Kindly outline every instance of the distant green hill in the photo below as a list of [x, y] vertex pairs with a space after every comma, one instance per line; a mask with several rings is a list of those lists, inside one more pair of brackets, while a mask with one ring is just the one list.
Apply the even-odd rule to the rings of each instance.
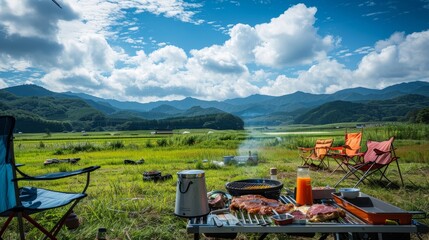
[[413, 94], [408, 94], [388, 100], [370, 101], [362, 103], [343, 101], [335, 101], [326, 103], [307, 112], [295, 118], [295, 123], [306, 124], [326, 124], [340, 122], [356, 122], [379, 121], [409, 121], [414, 113], [424, 108], [429, 106], [429, 97]]
[[69, 98], [62, 96], [59, 97], [54, 94], [47, 94], [38, 90], [40, 96], [17, 96], [4, 90], [0, 90], [0, 115], [12, 115], [17, 119], [16, 130], [22, 132], [55, 132], [77, 130], [77, 131], [86, 130], [86, 131], [118, 129], [125, 130], [149, 129], [204, 128], [227, 129], [243, 129], [244, 125], [243, 121], [239, 118], [232, 115], [213, 108], [205, 109], [199, 107], [195, 107], [183, 112], [180, 116], [155, 120], [145, 119], [138, 114], [129, 113], [125, 114], [108, 115], [101, 111], [96, 109], [86, 101], [75, 97]]
[[[182, 118], [223, 114], [228, 113], [241, 118], [247, 126], [273, 126], [294, 123], [322, 123], [367, 121], [417, 121], [417, 112], [428, 105], [418, 97], [409, 97], [410, 93], [429, 97], [429, 82], [415, 81], [390, 86], [383, 89], [369, 89], [361, 87], [346, 89], [330, 94], [314, 94], [302, 92], [297, 92], [281, 96], [252, 95], [244, 98], [238, 98], [222, 101], [211, 101], [201, 100], [190, 97], [180, 100], [151, 102], [147, 103], [131, 102], [122, 102], [117, 100], [100, 98], [83, 93], [74, 93], [70, 92], [60, 93], [53, 92], [36, 85], [24, 85], [5, 88], [0, 90], [14, 94], [5, 96], [1, 99], [21, 97], [25, 98], [36, 97], [39, 104], [18, 102], [14, 107], [7, 102], [0, 105], [0, 109], [15, 109], [18, 105], [24, 111], [30, 111], [45, 120], [66, 121], [71, 121], [73, 128], [105, 129], [129, 121], [151, 120], [158, 121], [175, 118]], [[82, 100], [85, 104], [72, 101], [68, 103], [59, 100], [69, 99]], [[73, 104], [82, 104], [78, 111]], [[56, 100], [52, 102], [45, 100], [49, 98]]]

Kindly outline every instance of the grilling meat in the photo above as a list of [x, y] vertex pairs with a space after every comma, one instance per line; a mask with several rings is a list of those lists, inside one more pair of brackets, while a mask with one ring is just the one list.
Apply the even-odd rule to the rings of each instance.
[[250, 214], [271, 215], [273, 214], [273, 209], [279, 213], [285, 213], [295, 208], [293, 204], [284, 204], [276, 200], [267, 198], [260, 195], [245, 195], [237, 197], [233, 197], [229, 208], [233, 211], [240, 210], [244, 210]]
[[306, 215], [301, 211], [299, 210], [293, 210], [293, 211], [289, 213], [292, 215], [293, 215], [295, 220], [304, 220], [306, 219]]
[[322, 222], [330, 220], [337, 219], [340, 217], [345, 217], [345, 212], [341, 209], [326, 205], [320, 204], [313, 204], [308, 210], [306, 215], [309, 222]]
[[220, 193], [217, 193], [210, 196], [208, 196], [208, 202], [210, 209], [214, 210], [215, 209], [221, 209], [225, 207], [226, 203], [228, 200], [226, 196]]

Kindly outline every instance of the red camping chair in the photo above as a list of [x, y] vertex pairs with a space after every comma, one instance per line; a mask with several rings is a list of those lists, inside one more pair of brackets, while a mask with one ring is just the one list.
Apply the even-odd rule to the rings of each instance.
[[344, 177], [337, 182], [334, 187], [337, 187], [339, 184], [350, 176], [353, 175], [358, 178], [358, 180], [354, 187], [358, 185], [370, 176], [376, 173], [380, 173], [380, 177], [379, 182], [383, 179], [387, 180], [389, 185], [394, 182], [387, 178], [386, 173], [388, 167], [392, 162], [396, 162], [399, 175], [401, 180], [402, 186], [404, 186], [403, 180], [398, 161], [399, 157], [396, 156], [393, 145], [394, 137], [391, 137], [389, 140], [380, 142], [373, 141], [367, 140], [367, 151], [363, 155], [363, 159], [362, 163], [358, 163], [353, 165], [346, 162], [342, 162], [348, 167], [349, 170]]
[[360, 153], [362, 136], [364, 132], [357, 132], [349, 133], [348, 134], [346, 130], [345, 139], [345, 143], [343, 146], [333, 147], [329, 150], [331, 150], [328, 156], [333, 159], [338, 163], [338, 167], [331, 172], [333, 173], [341, 167], [347, 173], [347, 168], [344, 163], [348, 163], [352, 162], [357, 163], [357, 161], [364, 153]]
[[[314, 165], [318, 168], [322, 168], [324, 167], [329, 168], [329, 163], [325, 163], [324, 160], [329, 152], [334, 140], [332, 139], [317, 139], [316, 142], [315, 146], [311, 148], [300, 147], [298, 148], [300, 157], [301, 157], [302, 161], [302, 165]], [[318, 162], [318, 164], [314, 164], [314, 162]]]

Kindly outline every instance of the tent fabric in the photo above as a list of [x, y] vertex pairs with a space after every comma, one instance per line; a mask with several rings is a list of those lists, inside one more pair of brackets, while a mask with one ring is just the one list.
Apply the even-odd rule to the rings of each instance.
[[15, 207], [17, 203], [16, 202], [14, 182], [12, 180], [14, 175], [13, 172], [13, 168], [11, 159], [13, 156], [10, 152], [11, 145], [10, 147], [12, 129], [14, 128], [14, 119], [8, 118], [1, 118], [0, 121], [0, 135], [1, 133], [0, 142], [0, 191], [3, 196], [4, 197], [0, 197], [0, 213], [8, 209]]
[[[379, 142], [368, 140], [367, 143], [367, 150], [363, 157], [365, 163], [370, 162], [374, 162], [374, 160], [377, 164], [384, 165], [389, 164], [392, 160], [392, 144], [394, 140], [394, 137], [389, 138], [391, 139], [385, 141]], [[377, 155], [377, 151], [385, 152], [383, 153], [385, 154]]]
[[356, 133], [347, 133], [345, 136], [345, 146], [343, 149], [343, 154], [350, 156], [356, 155], [359, 151], [362, 137], [362, 132], [358, 132]]
[[20, 189], [20, 193], [19, 197], [23, 208], [25, 208], [24, 212], [28, 212], [30, 214], [36, 212], [45, 210], [59, 207], [64, 206], [72, 202], [73, 200], [82, 198], [87, 195], [83, 193], [70, 193], [54, 191], [44, 189], [40, 188], [30, 187], [24, 187]]
[[333, 139], [317, 139], [316, 142], [314, 149], [314, 157], [317, 158], [322, 159], [328, 152], [333, 143]]

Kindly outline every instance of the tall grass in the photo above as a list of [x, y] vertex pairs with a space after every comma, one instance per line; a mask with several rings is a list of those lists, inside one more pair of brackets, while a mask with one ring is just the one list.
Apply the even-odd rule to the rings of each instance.
[[391, 123], [382, 126], [376, 127], [372, 127], [365, 129], [365, 134], [367, 139], [376, 140], [382, 140], [387, 139], [393, 136], [397, 139], [406, 140], [429, 140], [429, 125], [421, 124], [415, 124], [395, 123]]

